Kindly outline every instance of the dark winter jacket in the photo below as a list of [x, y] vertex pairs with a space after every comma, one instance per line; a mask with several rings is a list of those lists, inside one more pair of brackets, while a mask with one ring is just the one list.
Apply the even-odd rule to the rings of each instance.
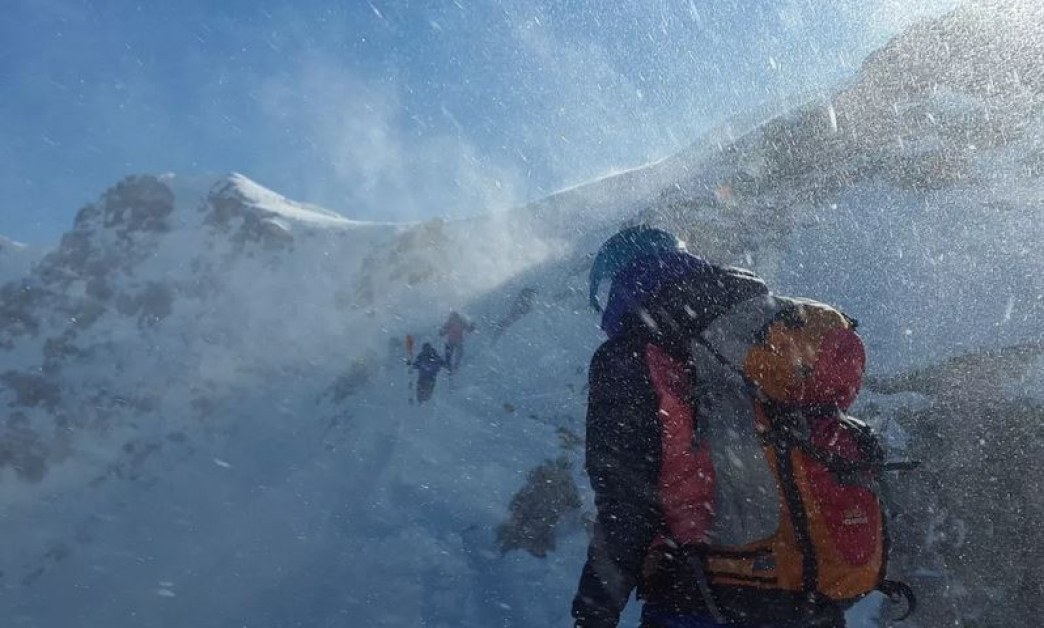
[[429, 348], [421, 351], [413, 363], [413, 368], [417, 370], [421, 377], [427, 377], [434, 378], [440, 369], [447, 366], [443, 358], [433, 349]]
[[586, 468], [594, 492], [597, 517], [578, 591], [573, 604], [573, 614], [581, 627], [616, 627], [619, 616], [638, 583], [643, 561], [656, 534], [664, 525], [658, 494], [660, 455], [659, 427], [656, 416], [658, 401], [644, 362], [644, 347], [649, 337], [635, 329], [635, 333], [619, 335], [603, 344], [595, 353], [590, 363], [586, 445]]
[[[595, 353], [590, 363], [586, 448], [586, 467], [595, 495], [597, 516], [587, 558], [572, 609], [579, 627], [615, 627], [632, 591], [636, 590], [648, 606], [673, 612], [697, 615], [709, 612], [686, 562], [652, 549], [654, 539], [666, 529], [659, 487], [662, 442], [658, 397], [646, 360], [646, 347], [652, 343], [682, 361], [688, 361], [688, 340], [734, 304], [768, 292], [764, 283], [746, 270], [720, 268], [705, 262], [682, 260], [683, 275], [656, 276], [661, 265], [649, 266], [648, 260], [621, 270], [613, 286], [602, 324], [610, 337]], [[772, 593], [715, 590], [716, 601], [732, 608], [761, 608], [765, 618], [785, 617], [796, 605], [789, 595], [770, 600]]]

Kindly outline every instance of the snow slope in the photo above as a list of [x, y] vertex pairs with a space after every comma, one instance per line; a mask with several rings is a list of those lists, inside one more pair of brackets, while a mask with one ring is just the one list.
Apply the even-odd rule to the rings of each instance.
[[[502, 517], [501, 495], [488, 494], [490, 477], [510, 488], [542, 454], [515, 446], [532, 439], [530, 419], [504, 415], [506, 387], [491, 363], [486, 382], [469, 383], [464, 373], [455, 383], [460, 400], [423, 409], [408, 406], [401, 349], [389, 355], [389, 343], [411, 328], [431, 334], [431, 315], [505, 281], [509, 268], [491, 260], [478, 273], [444, 268], [447, 257], [468, 258], [459, 247], [471, 242], [474, 257], [507, 252], [515, 274], [551, 246], [532, 242], [514, 252], [500, 224], [421, 225], [412, 228], [354, 223], [292, 205], [235, 174], [201, 190], [171, 178], [133, 177], [119, 184], [78, 217], [76, 227], [28, 279], [30, 297], [13, 303], [5, 326], [4, 399], [13, 409], [5, 430], [2, 530], [20, 543], [2, 550], [4, 612], [20, 625], [223, 625], [236, 620], [285, 626], [305, 597], [316, 607], [300, 621], [308, 626], [349, 612], [365, 625], [414, 624], [436, 603], [383, 599], [406, 586], [422, 593], [428, 580], [448, 588], [447, 574], [466, 572], [466, 556], [447, 563], [445, 556], [459, 553], [464, 529]], [[485, 540], [472, 559], [484, 568], [505, 569], [498, 560], [488, 564]], [[485, 626], [483, 600], [475, 599], [465, 617]], [[215, 579], [236, 583], [205, 604]], [[449, 490], [456, 496], [451, 506], [430, 497]], [[468, 434], [475, 439], [445, 441], [445, 433]], [[408, 546], [402, 560], [384, 560]], [[337, 596], [324, 583], [343, 583]], [[545, 402], [534, 400], [523, 408], [540, 409]], [[597, 336], [585, 320], [591, 347]], [[476, 477], [477, 491], [460, 481]], [[540, 435], [551, 428], [534, 422]]]
[[[652, 165], [567, 191], [519, 210], [465, 221], [398, 225], [360, 223], [282, 197], [239, 174], [208, 180], [139, 176], [123, 180], [82, 212], [59, 246], [18, 282], [0, 287], [0, 400], [7, 412], [0, 433], [0, 535], [13, 541], [0, 546], [0, 613], [12, 626], [564, 626], [584, 553], [591, 502], [581, 464], [586, 363], [601, 337], [586, 297], [586, 273], [598, 244], [622, 225], [645, 220], [683, 232], [692, 249], [722, 261], [752, 265], [782, 291], [838, 303], [862, 322], [877, 380], [976, 350], [1044, 341], [1041, 203], [1041, 87], [1027, 63], [1039, 38], [998, 36], [989, 29], [1038, 28], [1017, 14], [1031, 3], [973, 5], [901, 36], [868, 60], [860, 75], [838, 94]], [[437, 328], [452, 308], [476, 321], [460, 373], [441, 379], [431, 404], [412, 406], [402, 343], [406, 333], [438, 344]], [[904, 416], [928, 403], [924, 394], [882, 385], [866, 395], [865, 412], [901, 443]], [[1020, 395], [1040, 395], [1044, 375], [1033, 357], [1017, 377], [996, 376]], [[851, 613], [852, 626], [874, 626], [874, 601]], [[978, 79], [985, 73], [1022, 78], [995, 90]], [[945, 603], [973, 614], [983, 601], [969, 595]], [[526, 287], [536, 290], [529, 308], [508, 317]], [[930, 595], [922, 617], [939, 618]], [[964, 576], [944, 574], [952, 592]], [[1011, 626], [1025, 619], [1012, 607]]]

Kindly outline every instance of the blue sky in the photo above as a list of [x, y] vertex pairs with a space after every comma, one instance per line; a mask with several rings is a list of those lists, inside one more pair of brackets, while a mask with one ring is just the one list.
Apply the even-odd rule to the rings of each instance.
[[32, 244], [52, 243], [69, 227], [76, 210], [126, 174], [139, 172], [218, 173], [237, 170], [292, 198], [317, 203], [359, 219], [407, 220], [436, 215], [460, 216], [509, 206], [597, 176], [668, 155], [693, 141], [706, 128], [750, 107], [800, 93], [827, 89], [854, 73], [863, 56], [911, 20], [946, 10], [953, 1], [853, 0], [637, 0], [617, 3], [598, 0], [440, 0], [244, 1], [7, 0], [0, 23], [0, 233]]

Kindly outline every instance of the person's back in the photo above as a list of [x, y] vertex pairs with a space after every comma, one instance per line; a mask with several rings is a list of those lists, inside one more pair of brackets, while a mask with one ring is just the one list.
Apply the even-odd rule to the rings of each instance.
[[474, 331], [476, 327], [456, 311], [452, 311], [440, 331], [440, 336], [446, 337], [445, 350], [445, 359], [448, 370], [455, 371], [459, 367], [463, 354], [463, 341], [465, 333]]
[[[586, 467], [596, 498], [598, 512], [594, 534], [573, 607], [578, 627], [615, 627], [630, 594], [637, 586], [645, 604], [643, 626], [659, 626], [650, 615], [661, 609], [700, 616], [709, 612], [694, 585], [687, 587], [662, 575], [641, 579], [642, 569], [663, 523], [661, 483], [663, 441], [658, 416], [659, 398], [648, 361], [650, 348], [656, 348], [685, 361], [684, 333], [668, 335], [637, 304], [652, 294], [667, 290], [674, 284], [696, 278], [703, 293], [701, 318], [707, 320], [732, 304], [768, 290], [762, 281], [746, 271], [719, 268], [669, 245], [650, 251], [636, 250], [630, 259], [614, 260], [613, 281], [608, 302], [602, 316], [602, 328], [609, 337], [592, 356], [589, 372]], [[596, 304], [597, 276], [605, 262], [599, 259], [592, 274], [592, 302]], [[699, 322], [678, 320], [677, 325], [695, 325]]]
[[418, 371], [416, 387], [416, 395], [417, 401], [422, 403], [430, 398], [433, 392], [438, 373], [442, 368], [446, 368], [446, 362], [429, 343], [424, 343], [421, 351], [413, 362], [413, 368]]
[[441, 368], [445, 366], [444, 360], [429, 343], [424, 343], [421, 351], [414, 361], [414, 368], [419, 371], [422, 375], [435, 376]]
[[[755, 432], [757, 404], [734, 369], [721, 367], [737, 349], [727, 342], [696, 355], [705, 331], [730, 317], [755, 332], [758, 306], [774, 301], [763, 281], [748, 271], [716, 266], [685, 252], [672, 237], [640, 227], [608, 241], [592, 269], [591, 301], [597, 307], [597, 288], [603, 277], [613, 279], [601, 326], [608, 337], [591, 358], [586, 463], [598, 511], [587, 559], [572, 609], [578, 627], [614, 627], [634, 588], [644, 604], [642, 628], [681, 626], [843, 627], [842, 605], [818, 593], [815, 571], [797, 549], [797, 584], [776, 583], [768, 577], [793, 578], [771, 561], [794, 556], [756, 548], [762, 554], [745, 556], [737, 539], [746, 536], [757, 539], [790, 527], [779, 523], [778, 485]], [[750, 419], [707, 416], [707, 412], [735, 412], [745, 401]], [[708, 569], [713, 551], [724, 544], [736, 549], [713, 555], [715, 572]], [[725, 447], [709, 447], [707, 443], [719, 438], [734, 439]], [[752, 506], [739, 516], [731, 517], [732, 504]], [[737, 499], [729, 490], [751, 493]], [[756, 503], [761, 503], [763, 520], [757, 518]]]
[[453, 344], [460, 344], [463, 340], [464, 334], [468, 326], [467, 322], [457, 311], [452, 311], [440, 330], [440, 335], [444, 336], [447, 342]]

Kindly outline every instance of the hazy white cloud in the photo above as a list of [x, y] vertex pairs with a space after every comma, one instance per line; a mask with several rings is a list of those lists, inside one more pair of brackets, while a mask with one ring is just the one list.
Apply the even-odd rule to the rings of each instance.
[[[304, 56], [294, 72], [267, 78], [261, 89], [261, 102], [269, 123], [281, 131], [287, 146], [297, 148], [290, 153], [309, 157], [308, 164], [287, 164], [297, 173], [308, 198], [327, 203], [351, 215], [356, 212], [398, 219], [420, 218], [435, 215], [467, 215], [510, 206], [522, 199], [520, 175], [511, 165], [494, 162], [475, 147], [463, 134], [410, 134], [400, 96], [402, 87], [392, 78], [379, 82], [365, 79], [321, 56]], [[282, 156], [271, 156], [278, 163]]]
[[554, 104], [548, 108], [548, 127], [533, 130], [529, 143], [542, 146], [549, 168], [561, 182], [575, 183], [617, 170], [636, 166], [663, 156], [678, 147], [677, 140], [669, 125], [673, 120], [656, 104], [650, 101], [641, 86], [619, 69], [608, 51], [594, 42], [582, 38], [567, 40], [557, 35], [538, 20], [528, 20], [517, 23], [514, 35], [528, 62], [538, 68], [539, 88], [552, 96]]

